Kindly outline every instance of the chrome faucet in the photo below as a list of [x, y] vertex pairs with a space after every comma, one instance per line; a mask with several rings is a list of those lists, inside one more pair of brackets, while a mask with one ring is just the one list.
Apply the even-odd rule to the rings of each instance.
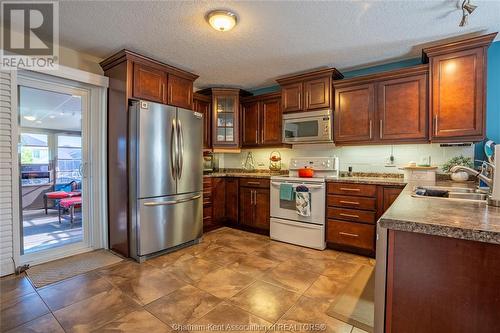
[[[489, 187], [491, 190], [493, 187], [493, 177], [491, 178], [487, 177], [484, 173], [483, 175], [483, 169], [482, 171], [478, 171], [468, 167], [458, 165], [453, 167], [450, 170], [451, 173], [456, 172], [463, 171], [480, 179], [484, 181]], [[493, 170], [494, 170], [494, 166], [488, 163], [489, 167]]]

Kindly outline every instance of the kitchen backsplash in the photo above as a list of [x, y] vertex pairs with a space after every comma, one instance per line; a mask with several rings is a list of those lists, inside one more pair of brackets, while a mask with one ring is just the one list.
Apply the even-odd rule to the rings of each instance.
[[[219, 168], [242, 168], [248, 152], [251, 151], [254, 157], [255, 165], [255, 169], [268, 169], [269, 165], [269, 156], [271, 151], [275, 150], [279, 151], [282, 157], [282, 169], [288, 169], [290, 158], [295, 157], [315, 157], [338, 156], [340, 161], [340, 171], [347, 171], [349, 166], [353, 166], [353, 172], [403, 173], [398, 168], [405, 165], [412, 160], [420, 164], [422, 158], [430, 156], [432, 165], [441, 166], [451, 158], [459, 155], [474, 158], [474, 146], [442, 147], [438, 144], [409, 144], [404, 145], [349, 146], [339, 147], [327, 147], [319, 145], [310, 145], [292, 149], [245, 149], [237, 154], [217, 154]], [[391, 151], [394, 158], [394, 164], [390, 163]]]

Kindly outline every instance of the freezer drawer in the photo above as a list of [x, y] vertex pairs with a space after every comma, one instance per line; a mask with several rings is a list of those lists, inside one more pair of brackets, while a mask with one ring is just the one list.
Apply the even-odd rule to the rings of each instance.
[[270, 218], [270, 238], [276, 240], [312, 248], [323, 250], [326, 248], [325, 237], [325, 225], [317, 225], [304, 223], [293, 221], [274, 218]]
[[137, 212], [135, 226], [132, 230], [137, 236], [136, 251], [131, 251], [132, 253], [136, 252], [137, 257], [145, 256], [151, 254], [200, 238], [202, 235], [202, 192], [196, 192], [187, 194], [137, 200]]

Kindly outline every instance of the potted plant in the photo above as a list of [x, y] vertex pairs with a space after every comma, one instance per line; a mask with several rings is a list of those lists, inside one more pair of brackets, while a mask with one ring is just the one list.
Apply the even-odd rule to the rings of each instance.
[[473, 168], [474, 166], [472, 158], [468, 157], [463, 157], [465, 156], [461, 155], [452, 158], [442, 166], [442, 170], [446, 173], [451, 173], [451, 179], [455, 181], [467, 181], [469, 176], [467, 172], [462, 171], [454, 172], [453, 173], [449, 170], [453, 167], [458, 165], [461, 166], [470, 167], [468, 168]]

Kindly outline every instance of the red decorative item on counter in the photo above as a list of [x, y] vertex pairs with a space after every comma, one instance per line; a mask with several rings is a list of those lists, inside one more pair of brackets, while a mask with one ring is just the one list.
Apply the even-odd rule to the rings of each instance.
[[299, 168], [298, 173], [299, 177], [308, 178], [312, 178], [314, 175], [314, 170], [311, 168], [305, 167], [300, 169]]

